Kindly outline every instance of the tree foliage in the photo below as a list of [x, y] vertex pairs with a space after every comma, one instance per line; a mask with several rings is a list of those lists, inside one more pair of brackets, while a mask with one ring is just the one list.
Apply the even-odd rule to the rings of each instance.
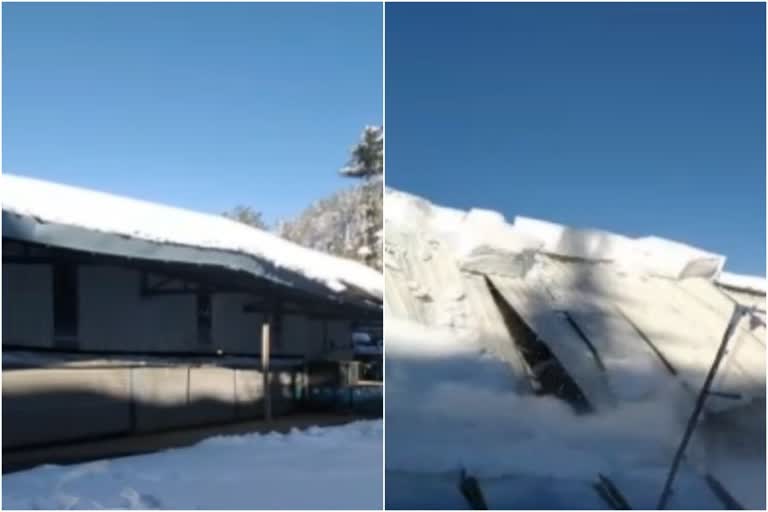
[[278, 228], [278, 234], [301, 245], [364, 263], [381, 271], [383, 244], [383, 213], [382, 180], [376, 179], [344, 189], [327, 198], [322, 199], [314, 203], [294, 219], [283, 223]]
[[341, 169], [340, 173], [345, 176], [357, 178], [370, 179], [383, 175], [383, 128], [379, 126], [366, 126], [361, 134], [360, 141], [352, 148], [350, 158], [346, 166]]
[[[339, 171], [342, 175], [359, 179], [359, 183], [315, 202], [294, 219], [282, 222], [276, 228], [277, 234], [300, 245], [361, 262], [378, 270], [382, 270], [383, 239], [383, 129], [377, 126], [366, 126], [363, 131], [359, 142], [351, 149], [348, 163]], [[230, 218], [263, 229], [267, 229], [260, 213], [247, 206], [239, 206], [224, 215]]]
[[268, 228], [262, 217], [262, 213], [248, 206], [238, 205], [231, 210], [223, 213], [224, 216], [250, 226], [265, 230], [269, 229]]

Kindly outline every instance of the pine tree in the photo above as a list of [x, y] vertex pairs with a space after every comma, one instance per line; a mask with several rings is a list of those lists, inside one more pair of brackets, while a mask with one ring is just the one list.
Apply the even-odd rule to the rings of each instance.
[[361, 178], [368, 180], [383, 175], [383, 128], [379, 126], [366, 126], [357, 145], [352, 148], [349, 163], [339, 171], [342, 175], [350, 177]]
[[[294, 219], [282, 222], [276, 228], [277, 234], [300, 245], [361, 262], [378, 270], [382, 270], [383, 248], [383, 131], [381, 127], [367, 126], [363, 131], [359, 142], [350, 151], [350, 158], [346, 166], [339, 171], [342, 175], [355, 178], [362, 182], [315, 202]], [[248, 207], [239, 206], [224, 215], [244, 223], [266, 229], [260, 213]]]
[[339, 171], [342, 175], [366, 180], [359, 209], [361, 230], [355, 243], [357, 259], [374, 268], [381, 270], [381, 256], [383, 216], [382, 186], [383, 166], [383, 128], [379, 126], [366, 126], [357, 145], [353, 147], [350, 159], [346, 166]]

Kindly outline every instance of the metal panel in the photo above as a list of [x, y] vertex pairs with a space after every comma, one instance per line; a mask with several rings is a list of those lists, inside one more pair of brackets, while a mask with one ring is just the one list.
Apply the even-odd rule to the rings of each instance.
[[596, 411], [613, 408], [617, 403], [616, 397], [611, 390], [607, 377], [583, 340], [558, 310], [556, 304], [542, 292], [543, 285], [530, 279], [517, 279], [497, 277], [490, 278], [505, 299], [549, 348], [558, 360], [565, 368]]
[[[599, 295], [616, 306], [627, 318], [652, 344], [663, 358], [674, 370], [686, 388], [695, 394], [702, 384], [715, 356], [721, 338], [727, 324], [727, 318], [706, 308], [699, 299], [681, 291], [681, 282], [660, 278], [628, 276], [605, 269], [581, 276], [576, 285], [578, 289]], [[720, 377], [720, 385], [728, 384], [728, 389], [722, 390], [730, 394], [753, 394], [762, 379], [764, 389], [764, 369], [760, 378], [760, 369], [748, 369], [744, 367], [740, 350], [735, 350]], [[712, 396], [707, 403], [708, 410], [718, 410], [739, 405], [743, 402]], [[756, 349], [756, 359], [764, 360], [764, 348], [758, 344], [735, 344], [741, 347], [747, 346], [751, 349]]]
[[52, 284], [52, 271], [50, 266], [15, 264], [2, 264], [2, 293], [3, 343], [8, 344], [27, 346], [38, 346], [51, 347], [53, 343], [53, 305]]
[[129, 369], [35, 369], [2, 371], [3, 393], [3, 448], [74, 440], [129, 432], [131, 428], [131, 407]]
[[380, 302], [380, 298], [371, 295], [347, 283], [347, 289], [340, 293], [321, 282], [313, 280], [298, 272], [282, 267], [278, 263], [250, 254], [229, 250], [198, 247], [140, 239], [112, 233], [94, 231], [86, 228], [52, 222], [40, 222], [33, 217], [2, 211], [3, 237], [10, 239], [93, 253], [166, 262], [192, 263], [202, 265], [211, 265], [233, 271], [241, 271], [281, 286], [301, 290], [316, 297], [331, 300], [345, 301], [369, 309]]
[[675, 384], [673, 376], [656, 354], [637, 331], [615, 307], [598, 295], [586, 293], [575, 289], [557, 290], [557, 297], [553, 302], [559, 310], [567, 311], [580, 330], [591, 342], [598, 354], [613, 394], [620, 400], [637, 400], [649, 397], [661, 389], [663, 393]]
[[504, 319], [490, 292], [484, 276], [476, 274], [464, 273], [462, 276], [468, 304], [471, 309], [472, 316], [478, 324], [479, 330], [478, 342], [495, 355], [508, 364], [514, 376], [522, 381], [529, 372], [517, 347], [505, 324]]

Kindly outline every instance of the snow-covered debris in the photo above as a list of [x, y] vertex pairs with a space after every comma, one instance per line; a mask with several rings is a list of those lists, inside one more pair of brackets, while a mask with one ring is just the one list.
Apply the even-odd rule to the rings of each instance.
[[601, 230], [589, 229], [579, 229], [541, 220], [517, 216], [513, 224], [514, 231], [525, 234], [542, 242], [542, 252], [554, 255], [587, 260], [610, 262], [634, 272], [673, 278], [694, 277], [704, 277], [713, 278], [722, 268], [725, 262], [725, 256], [712, 253], [681, 243], [657, 237], [644, 237], [635, 239]]
[[689, 245], [657, 237], [649, 236], [632, 240], [632, 250], [628, 260], [655, 275], [677, 279], [692, 277], [702, 277], [712, 280], [723, 270], [727, 257], [696, 248]]
[[768, 282], [765, 277], [752, 276], [739, 274], [728, 272], [722, 272], [716, 279], [717, 283], [723, 286], [739, 290], [751, 292], [758, 294], [765, 295], [768, 288]]
[[382, 446], [383, 430], [381, 421], [364, 421], [337, 427], [312, 428], [287, 434], [270, 433], [210, 438], [194, 446], [150, 454], [65, 466], [48, 465], [25, 471], [3, 475], [3, 509], [12, 509], [333, 509], [380, 509], [382, 505]]
[[[598, 474], [629, 477], [621, 483], [627, 490], [652, 489], [665, 474], [737, 301], [765, 309], [765, 297], [738, 291], [758, 283], [724, 277], [737, 291], [719, 281], [725, 257], [676, 242], [655, 237], [631, 238], [599, 230], [583, 230], [520, 216], [508, 224], [501, 215], [483, 210], [462, 211], [436, 206], [418, 197], [388, 189], [385, 199], [386, 252], [391, 259], [386, 276], [385, 303], [387, 351], [387, 471], [399, 475], [422, 475], [437, 488], [442, 476], [464, 467], [489, 486], [496, 478], [507, 491], [512, 480], [575, 482], [589, 492]], [[691, 493], [670, 506], [690, 507], [708, 472], [748, 508], [764, 508], [765, 457], [765, 316], [738, 324], [695, 437], [688, 450], [684, 471], [693, 479], [675, 487]], [[430, 301], [418, 300], [412, 290], [430, 289]], [[738, 448], [749, 443], [758, 447], [750, 454]], [[591, 507], [592, 501], [570, 505]]]
[[[518, 393], [505, 364], [485, 352], [482, 341], [473, 335], [457, 333], [449, 329], [428, 327], [412, 322], [396, 319], [386, 319], [387, 359], [386, 371], [387, 417], [387, 470], [433, 473], [456, 471], [460, 465], [479, 477], [522, 474], [579, 479], [625, 466], [655, 464], [662, 466], [669, 461], [677, 436], [668, 434], [682, 432], [683, 422], [672, 404], [644, 404], [630, 405], [602, 416], [578, 416], [561, 400]], [[651, 418], [655, 428], [647, 428]]]
[[674, 278], [703, 277], [713, 279], [722, 271], [726, 257], [678, 242], [653, 236], [634, 238], [595, 229], [581, 229], [518, 215], [511, 224], [498, 212], [480, 209], [465, 211], [433, 205], [426, 200], [403, 192], [387, 189], [386, 194], [386, 222], [401, 230], [438, 238], [451, 247], [455, 258], [472, 260], [477, 254], [488, 254], [491, 250], [499, 254], [511, 255], [534, 251], [557, 256], [600, 262], [609, 262], [630, 272]]
[[350, 287], [362, 290], [379, 299], [383, 296], [383, 280], [381, 274], [361, 264], [302, 247], [272, 234], [217, 215], [211, 215], [85, 189], [25, 177], [3, 174], [0, 179], [3, 212], [32, 217], [41, 222], [66, 225], [153, 242], [236, 252], [270, 261], [276, 266], [299, 274], [326, 287], [333, 292], [341, 292]]

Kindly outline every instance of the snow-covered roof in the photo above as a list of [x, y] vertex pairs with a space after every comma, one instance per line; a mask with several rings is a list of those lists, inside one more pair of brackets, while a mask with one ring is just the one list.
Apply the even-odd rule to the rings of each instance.
[[[386, 218], [389, 222], [411, 230], [430, 232], [447, 242], [459, 257], [466, 257], [485, 248], [515, 253], [527, 250], [563, 257], [611, 263], [631, 272], [672, 278], [695, 277], [716, 278], [721, 272], [727, 257], [678, 242], [653, 236], [634, 238], [596, 229], [581, 229], [518, 215], [511, 224], [499, 213], [487, 210], [473, 209], [467, 212], [433, 205], [418, 196], [388, 189]], [[758, 280], [765, 284], [765, 278], [757, 278], [730, 280], [733, 286], [744, 285], [754, 289]]]
[[722, 272], [716, 277], [716, 282], [721, 285], [728, 288], [765, 295], [768, 288], [768, 282], [765, 277], [739, 274], [728, 272]]
[[[654, 506], [657, 495], [647, 496], [648, 486], [660, 490], [670, 462], [737, 303], [756, 307], [738, 321], [705, 406], [701, 424], [685, 455], [690, 467], [703, 468], [747, 508], [764, 509], [765, 454], [738, 448], [760, 443], [765, 436], [765, 314], [765, 278], [736, 278], [721, 272], [726, 257], [658, 237], [632, 238], [604, 231], [579, 229], [519, 216], [510, 223], [494, 211], [445, 209], [419, 197], [388, 189], [385, 199], [385, 313], [387, 372], [387, 429], [402, 442], [387, 452], [386, 469], [434, 473], [462, 467], [490, 473], [482, 484], [488, 501], [502, 508], [546, 506], [543, 502], [520, 504], [516, 488], [501, 477], [514, 474], [515, 483], [543, 473], [547, 492], [559, 494], [561, 486], [550, 476], [570, 472], [590, 491], [598, 473], [611, 477], [635, 508]], [[680, 477], [674, 490], [682, 501], [704, 498], [702, 488], [683, 489]], [[410, 500], [394, 490], [393, 505], [416, 506], [419, 495]], [[616, 475], [615, 468], [648, 468], [648, 475]], [[574, 414], [568, 402], [581, 410], [585, 400], [593, 415]], [[680, 502], [672, 506], [713, 508], [710, 504]], [[423, 479], [421, 487], [442, 485]], [[461, 439], [481, 440], [468, 446]], [[707, 444], [717, 438], [717, 450]], [[525, 460], [524, 468], [510, 467]]]
[[376, 302], [383, 297], [383, 280], [381, 274], [359, 263], [303, 247], [270, 233], [221, 216], [202, 213], [86, 189], [25, 177], [4, 174], [0, 177], [3, 215], [3, 236], [31, 241], [41, 241], [54, 245], [74, 243], [61, 228], [69, 228], [110, 237], [100, 242], [100, 250], [109, 253], [131, 242], [147, 242], [153, 245], [151, 249], [142, 248], [142, 257], [163, 257], [157, 251], [159, 247], [191, 248], [207, 258], [205, 263], [214, 263], [216, 254], [221, 256], [220, 265], [247, 272], [286, 286], [309, 287], [330, 297], [354, 296]]
[[[667, 367], [673, 367], [674, 378], [691, 390], [700, 388], [736, 302], [745, 302], [764, 310], [765, 297], [753, 294], [766, 281], [756, 278], [737, 280], [721, 272], [725, 257], [672, 241], [654, 237], [634, 239], [603, 231], [578, 229], [520, 216], [510, 225], [497, 213], [481, 210], [465, 212], [434, 206], [424, 199], [388, 189], [386, 198], [385, 299], [387, 314], [437, 327], [446, 327], [480, 336], [489, 350], [508, 363], [522, 379], [527, 372], [488, 283], [537, 335], [548, 344], [596, 409], [615, 407], [617, 403], [646, 393], [671, 379]], [[726, 361], [719, 385], [749, 401], [753, 396], [765, 397], [765, 318], [758, 313], [740, 322], [733, 352]], [[710, 400], [712, 410], [741, 404], [740, 400]], [[752, 295], [718, 287], [727, 284], [739, 289], [750, 288]], [[584, 335], [591, 340], [592, 348], [582, 342]]]

